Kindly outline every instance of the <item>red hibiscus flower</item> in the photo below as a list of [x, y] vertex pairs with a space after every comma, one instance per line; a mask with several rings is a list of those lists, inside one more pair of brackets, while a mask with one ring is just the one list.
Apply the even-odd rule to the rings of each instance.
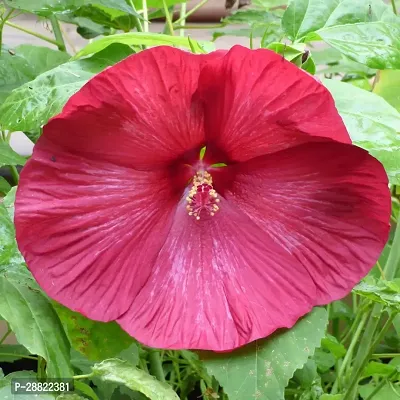
[[108, 321], [115, 320], [128, 332], [142, 342], [153, 347], [229, 350], [266, 336], [281, 327], [290, 327], [314, 306], [325, 304], [345, 296], [375, 263], [388, 237], [390, 200], [386, 174], [380, 163], [363, 150], [353, 145], [328, 91], [310, 75], [268, 50], [250, 50], [237, 46], [228, 52], [194, 55], [169, 47], [153, 48], [132, 56], [96, 76], [71, 98], [62, 112], [47, 124], [31, 158], [22, 172], [16, 202], [16, 227], [19, 246], [34, 276], [49, 296], [95, 320]]

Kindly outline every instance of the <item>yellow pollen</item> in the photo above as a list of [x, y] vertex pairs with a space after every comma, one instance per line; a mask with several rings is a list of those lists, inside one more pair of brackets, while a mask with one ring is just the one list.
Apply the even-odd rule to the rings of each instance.
[[194, 216], [196, 220], [200, 220], [200, 214], [205, 212], [212, 216], [219, 210], [218, 204], [220, 200], [217, 193], [213, 187], [213, 180], [211, 175], [206, 171], [198, 171], [193, 178], [192, 186], [191, 187], [186, 198], [187, 204], [186, 208], [188, 212], [189, 216]]

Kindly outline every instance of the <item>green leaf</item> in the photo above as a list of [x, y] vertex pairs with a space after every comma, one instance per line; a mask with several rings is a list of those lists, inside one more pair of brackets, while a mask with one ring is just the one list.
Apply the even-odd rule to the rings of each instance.
[[21, 45], [12, 50], [3, 50], [0, 55], [0, 104], [5, 100], [12, 90], [33, 79], [38, 75], [67, 61], [70, 57], [69, 54], [44, 47], [28, 45]]
[[68, 61], [70, 57], [67, 53], [55, 50], [50, 49], [46, 47], [23, 44], [15, 48], [14, 51], [16, 56], [19, 56], [24, 58], [30, 66], [35, 77], [40, 74]]
[[334, 395], [328, 394], [323, 394], [320, 398], [320, 400], [341, 400], [343, 399], [343, 395], [341, 394]]
[[22, 264], [0, 271], [0, 313], [9, 324], [16, 336], [19, 343], [25, 346], [31, 353], [41, 355], [47, 362], [47, 373], [49, 377], [69, 377], [73, 375], [69, 360], [69, 344], [59, 319], [48, 299]]
[[270, 43], [267, 47], [268, 49], [272, 50], [278, 54], [282, 54], [286, 60], [291, 61], [292, 61], [300, 56], [304, 53], [305, 49], [305, 45], [301, 43], [289, 45], [282, 43], [276, 42], [272, 42], [274, 43]]
[[282, 25], [289, 38], [293, 40], [297, 40], [303, 38], [309, 34], [317, 31], [321, 29], [339, 25], [352, 24], [362, 22], [368, 22], [382, 20], [394, 21], [397, 20], [389, 5], [385, 5], [381, 0], [370, 0], [367, 2], [363, 0], [326, 0], [322, 1], [316, 0], [292, 0], [290, 3], [283, 16]]
[[6, 195], [9, 191], [11, 189], [11, 185], [8, 182], [4, 177], [0, 176], [0, 194]]
[[302, 368], [297, 370], [294, 374], [294, 378], [299, 382], [302, 388], [306, 389], [311, 387], [314, 381], [318, 378], [317, 367], [315, 361], [311, 359], [310, 358]]
[[256, 341], [230, 353], [203, 353], [202, 358], [205, 366], [210, 374], [214, 375], [224, 389], [230, 400], [253, 400], [257, 398], [268, 400], [284, 400], [284, 389], [296, 370], [305, 364], [309, 356], [313, 354], [315, 348], [320, 344], [321, 338], [325, 336], [325, 330], [327, 323], [327, 314], [324, 308], [315, 308], [312, 312], [303, 318], [290, 330], [282, 330], [265, 339]]
[[327, 334], [325, 338], [322, 339], [321, 344], [322, 349], [326, 350], [333, 354], [337, 359], [344, 357], [347, 351], [343, 344], [339, 343], [336, 337]]
[[109, 359], [93, 366], [93, 371], [95, 375], [106, 381], [122, 384], [135, 391], [139, 391], [145, 395], [151, 400], [179, 400], [178, 396], [168, 384], [158, 381], [152, 376], [143, 371], [136, 368], [127, 362], [116, 359]]
[[41, 15], [49, 15], [52, 13], [64, 13], [72, 11], [86, 5], [97, 5], [112, 8], [133, 15], [139, 15], [127, 3], [125, 0], [49, 0], [5, 0], [5, 3], [11, 7], [24, 10]]
[[373, 376], [387, 377], [399, 369], [395, 366], [374, 361], [372, 361], [367, 364], [362, 374], [362, 378]]
[[[137, 46], [142, 45], [151, 46], [166, 45], [184, 47], [189, 49], [191, 48], [190, 43], [187, 37], [173, 36], [155, 33], [135, 32], [131, 32], [129, 33], [117, 34], [101, 38], [90, 43], [77, 53], [73, 58], [75, 60], [91, 54], [97, 53], [112, 44], [118, 43], [133, 46]], [[213, 43], [204, 41], [200, 42], [191, 39], [191, 43], [193, 43], [197, 52], [204, 52], [204, 50], [210, 51], [215, 49]]]
[[336, 362], [336, 358], [329, 352], [327, 352], [319, 348], [317, 350], [316, 348], [313, 358], [316, 363], [318, 370], [322, 373], [324, 373], [328, 371], [334, 366]]
[[112, 8], [101, 6], [95, 4], [81, 7], [71, 13], [65, 14], [59, 14], [58, 19], [66, 22], [75, 24], [79, 26], [78, 33], [82, 34], [86, 38], [93, 38], [100, 34], [110, 34], [110, 28], [121, 30], [127, 32], [134, 28], [136, 23], [136, 17]]
[[13, 362], [26, 356], [30, 354], [29, 352], [24, 346], [20, 345], [5, 344], [1, 344], [0, 347], [0, 362]]
[[59, 66], [38, 76], [35, 80], [18, 88], [11, 94], [0, 108], [0, 120], [6, 130], [36, 131], [52, 117], [60, 111], [69, 97], [79, 90], [90, 78], [108, 66], [112, 65], [134, 52], [127, 45], [115, 44], [87, 59], [66, 63]]
[[[15, 372], [9, 374], [0, 380], [0, 399], [5, 400], [31, 400], [32, 397], [25, 394], [17, 395], [11, 395], [11, 380], [15, 378], [29, 378], [33, 382], [37, 382], [36, 374], [32, 371], [19, 371]], [[34, 400], [54, 400], [54, 396], [50, 394], [41, 394], [39, 393], [34, 396]]]
[[384, 98], [385, 100], [400, 112], [400, 70], [381, 70], [383, 71], [378, 71], [373, 92]]
[[91, 320], [82, 315], [54, 302], [53, 305], [62, 323], [73, 348], [85, 355], [89, 360], [98, 361], [117, 356], [123, 350], [128, 348], [132, 344], [133, 340], [126, 332], [122, 330], [118, 324], [114, 322], [104, 323]]
[[[25, 266], [16, 244], [14, 227], [9, 214], [4, 204], [0, 204], [0, 314], [9, 324], [19, 343], [26, 347], [30, 353], [42, 356], [47, 362], [47, 373], [49, 377], [71, 377], [73, 373], [70, 363], [70, 347], [61, 323], [48, 298], [41, 290]], [[10, 192], [11, 197], [14, 192]]]
[[396, 279], [393, 281], [379, 281], [375, 283], [371, 277], [367, 282], [364, 281], [359, 284], [353, 289], [354, 293], [367, 298], [375, 302], [383, 304], [388, 307], [394, 308], [395, 310], [400, 311], [400, 279]]
[[83, 394], [87, 396], [91, 399], [95, 399], [98, 400], [98, 398], [96, 394], [92, 388], [87, 384], [78, 380], [75, 380], [74, 383], [74, 388]]
[[5, 0], [6, 5], [18, 9], [26, 10], [27, 11], [44, 15], [47, 15], [53, 12], [63, 12], [75, 8], [80, 4], [83, 3], [83, 0], [65, 0], [61, 1], [57, 0]]
[[341, 52], [348, 57], [371, 68], [378, 69], [400, 69], [400, 24], [387, 23], [383, 22], [368, 22], [330, 27], [319, 30], [318, 33], [324, 41]]
[[[25, 58], [13, 54], [3, 50], [0, 54], [0, 106], [11, 92], [11, 91], [25, 83], [35, 78], [34, 74], [31, 67]], [[0, 125], [1, 123], [1, 113], [0, 115]]]
[[1, 140], [1, 137], [0, 139], [0, 167], [6, 165], [24, 165], [26, 161], [26, 159], [18, 154], [13, 150], [12, 149], [9, 144]]
[[74, 393], [68, 394], [69, 393], [65, 393], [58, 395], [56, 398], [56, 400], [87, 400], [87, 398], [86, 397], [82, 397], [79, 395]]
[[[399, 400], [400, 396], [400, 392], [399, 388], [392, 385], [388, 383], [382, 387], [376, 395], [374, 395], [373, 400]], [[366, 385], [361, 385], [359, 388], [359, 392], [363, 400], [366, 400], [372, 393], [375, 390], [376, 386], [374, 383], [370, 383]]]
[[383, 164], [391, 182], [398, 184], [400, 183], [400, 134], [400, 114], [383, 99], [375, 94], [356, 87], [352, 85], [335, 80], [328, 80], [324, 79], [323, 83], [329, 90], [333, 96], [337, 108], [354, 143], [355, 144], [367, 150]]

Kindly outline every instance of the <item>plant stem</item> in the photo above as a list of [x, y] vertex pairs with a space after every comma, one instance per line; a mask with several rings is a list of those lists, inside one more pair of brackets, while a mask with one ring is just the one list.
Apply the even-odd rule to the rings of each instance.
[[338, 373], [338, 375], [332, 389], [332, 394], [336, 394], [338, 387], [341, 387], [341, 381], [345, 371], [349, 363], [352, 358], [355, 347], [361, 334], [368, 317], [368, 313], [364, 313], [353, 337], [350, 344], [345, 357]]
[[42, 379], [46, 377], [45, 370], [46, 362], [44, 358], [40, 356], [38, 356], [37, 361], [38, 361], [37, 374], [39, 379]]
[[36, 360], [37, 362], [38, 358], [34, 356], [30, 356], [18, 354], [12, 353], [0, 353], [0, 356], [4, 356], [17, 358], [21, 358], [35, 360]]
[[163, 4], [163, 8], [165, 13], [166, 23], [170, 32], [170, 35], [174, 36], [174, 28], [172, 23], [172, 19], [170, 14], [168, 8], [166, 1], [167, 0], [162, 0]]
[[3, 29], [6, 22], [10, 17], [14, 11], [14, 9], [10, 9], [8, 13], [6, 13], [0, 17], [0, 51], [1, 53], [2, 45]]
[[365, 399], [367, 400], [372, 400], [377, 393], [384, 387], [386, 383], [398, 373], [397, 369], [396, 369], [386, 378], [388, 379], [383, 379], [370, 395]]
[[384, 353], [380, 354], [379, 353], [375, 354], [372, 354], [371, 358], [379, 358], [383, 359], [388, 358], [400, 357], [400, 353]]
[[12, 177], [14, 181], [15, 185], [18, 185], [19, 181], [19, 175], [18, 171], [15, 166], [11, 165], [9, 167]]
[[57, 42], [57, 46], [60, 51], [66, 52], [66, 48], [60, 26], [59, 22], [53, 13], [49, 18], [55, 38]]
[[[367, 363], [377, 341], [373, 342], [374, 337], [380, 322], [383, 309], [383, 305], [377, 304], [372, 309], [368, 323], [361, 340], [354, 363], [353, 370], [353, 375], [348, 388], [342, 400], [354, 400], [356, 393], [356, 387], [365, 365]], [[384, 274], [387, 280], [393, 280], [396, 275], [397, 269], [400, 264], [400, 224], [397, 224], [390, 253], [384, 269]], [[389, 327], [388, 322], [393, 320], [395, 316], [391, 316], [378, 336], [379, 340], [384, 336], [382, 336]]]
[[25, 28], [21, 26], [15, 24], [8, 21], [7, 20], [4, 24], [14, 28], [31, 35], [43, 40], [47, 42], [57, 46], [58, 48], [60, 45], [60, 43], [55, 40], [52, 39], [40, 34]]
[[[135, 25], [138, 32], [143, 32], [143, 28], [139, 18], [136, 16], [134, 16], [135, 21]], [[134, 13], [138, 13], [136, 11], [136, 9], [133, 3], [133, 0], [128, 0], [128, 2], [132, 9]]]
[[147, 0], [142, 0], [143, 14], [143, 20], [144, 18], [143, 24], [143, 28], [144, 32], [148, 32], [149, 31], [149, 27], [148, 12]]
[[161, 360], [159, 351], [153, 350], [149, 352], [149, 357], [150, 373], [157, 378], [160, 382], [165, 382], [165, 378]]
[[186, 13], [187, 7], [187, 3], [185, 2], [181, 4], [180, 15], [178, 22], [179, 20], [182, 27], [179, 32], [180, 36], [184, 36], [185, 32], [186, 18], [187, 17]]
[[4, 344], [3, 343], [5, 340], [12, 332], [11, 327], [10, 329], [9, 325], [7, 331], [0, 340], [0, 344]]
[[174, 26], [173, 29], [177, 30], [178, 29], [214, 29], [223, 27], [226, 25], [222, 24], [206, 25], [199, 24], [197, 25]]
[[397, 14], [397, 8], [395, 2], [395, 0], [391, 0], [391, 2], [394, 14], [398, 15]]
[[[209, 1], [207, 0], [203, 0], [200, 2], [184, 15], [185, 16], [180, 15], [180, 18], [173, 24], [178, 25], [185, 21], [187, 18], [199, 9]], [[181, 24], [183, 25], [185, 25], [185, 23]], [[186, 3], [184, 3], [185, 5], [186, 7]]]
[[90, 378], [94, 376], [94, 373], [93, 372], [89, 374], [79, 375], [77, 375], [73, 376], [74, 381], [75, 380], [86, 379]]

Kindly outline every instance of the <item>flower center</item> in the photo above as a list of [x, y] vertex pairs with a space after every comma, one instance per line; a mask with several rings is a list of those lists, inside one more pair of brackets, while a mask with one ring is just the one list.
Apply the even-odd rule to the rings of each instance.
[[206, 171], [198, 171], [193, 178], [192, 186], [186, 198], [187, 204], [186, 208], [189, 215], [194, 217], [198, 220], [200, 220], [200, 216], [202, 212], [207, 212], [210, 216], [214, 216], [219, 209], [218, 204], [220, 201], [216, 192], [213, 187], [213, 181], [211, 175]]

